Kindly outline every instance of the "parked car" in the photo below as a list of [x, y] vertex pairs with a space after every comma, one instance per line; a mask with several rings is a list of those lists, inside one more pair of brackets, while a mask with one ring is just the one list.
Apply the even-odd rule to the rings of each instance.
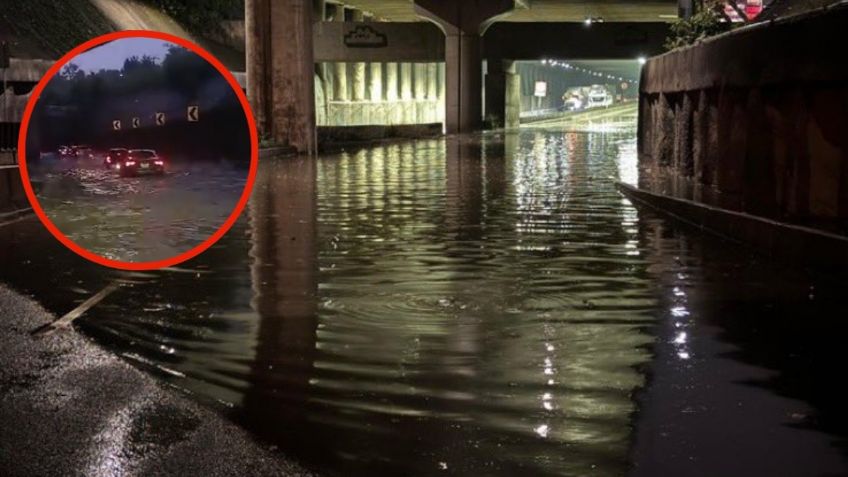
[[125, 159], [129, 151], [125, 148], [113, 148], [108, 151], [103, 163], [104, 167], [108, 169], [113, 168], [117, 164]]
[[149, 174], [164, 175], [165, 171], [165, 160], [152, 149], [131, 149], [124, 159], [116, 164], [116, 168], [119, 170], [122, 177], [129, 177], [136, 176], [140, 174]]

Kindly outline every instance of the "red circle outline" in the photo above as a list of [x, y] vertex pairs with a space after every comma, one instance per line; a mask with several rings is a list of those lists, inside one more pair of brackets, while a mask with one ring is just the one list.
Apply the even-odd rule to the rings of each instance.
[[[84, 258], [104, 266], [126, 270], [154, 270], [176, 265], [197, 256], [218, 241], [233, 225], [243, 210], [250, 196], [256, 177], [258, 165], [258, 136], [255, 120], [245, 94], [234, 77], [222, 63], [198, 45], [182, 38], [162, 32], [139, 30], [125, 30], [106, 34], [89, 40], [74, 48], [52, 65], [33, 90], [26, 106], [21, 124], [18, 141], [18, 162], [25, 193], [35, 213], [51, 234], [68, 248]], [[60, 70], [66, 64], [79, 54], [104, 43], [123, 38], [149, 38], [162, 40], [177, 44], [201, 56], [218, 70], [234, 90], [243, 108], [248, 124], [251, 146], [251, 155], [248, 175], [244, 190], [235, 207], [223, 224], [207, 239], [192, 249], [167, 259], [143, 262], [134, 262], [115, 260], [93, 253], [75, 243], [58, 229], [45, 213], [41, 207], [31, 185], [26, 162], [26, 139], [29, 124], [34, 107], [46, 85]]]

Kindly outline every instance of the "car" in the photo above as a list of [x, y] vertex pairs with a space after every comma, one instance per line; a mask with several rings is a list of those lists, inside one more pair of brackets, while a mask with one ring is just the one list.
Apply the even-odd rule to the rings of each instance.
[[70, 153], [71, 148], [65, 145], [61, 145], [57, 148], [57, 152], [60, 157], [67, 157]]
[[146, 174], [165, 175], [165, 163], [164, 158], [158, 155], [155, 150], [149, 149], [131, 149], [123, 160], [117, 163], [115, 167], [119, 170], [121, 177], [132, 177], [141, 174]]
[[76, 145], [71, 148], [73, 156], [78, 159], [89, 159], [94, 157], [94, 153], [93, 149], [89, 146], [85, 145]]
[[104, 159], [103, 165], [107, 169], [114, 167], [117, 163], [121, 162], [127, 155], [129, 151], [125, 148], [111, 148], [107, 153]]

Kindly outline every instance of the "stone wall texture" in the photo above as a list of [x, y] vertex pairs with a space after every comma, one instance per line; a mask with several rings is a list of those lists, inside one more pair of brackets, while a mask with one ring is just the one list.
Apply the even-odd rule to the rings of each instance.
[[828, 9], [747, 27], [650, 59], [643, 69], [640, 90], [639, 142], [640, 189], [783, 221], [848, 233], [848, 54], [845, 50], [848, 20], [848, 5], [844, 3]]

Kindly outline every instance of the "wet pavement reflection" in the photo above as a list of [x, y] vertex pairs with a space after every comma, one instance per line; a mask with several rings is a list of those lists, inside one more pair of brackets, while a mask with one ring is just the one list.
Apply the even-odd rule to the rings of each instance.
[[[615, 180], [635, 181], [635, 134], [630, 129], [588, 133], [543, 129], [386, 144], [313, 159], [284, 159], [263, 164], [250, 204], [236, 226], [211, 250], [176, 269], [147, 273], [104, 272], [57, 247], [31, 222], [0, 229], [0, 279], [35, 296], [60, 313], [116, 279], [124, 285], [79, 321], [79, 328], [125, 358], [228, 413], [247, 428], [319, 470], [336, 475], [694, 475], [803, 475], [846, 472], [846, 413], [832, 384], [844, 279], [767, 259], [637, 209], [616, 191]], [[40, 273], [61, 262], [60, 274]]]
[[168, 162], [166, 175], [160, 176], [120, 177], [117, 171], [104, 168], [102, 156], [89, 159], [61, 159], [52, 154], [29, 165], [29, 170], [40, 204], [48, 217], [67, 237], [87, 250], [111, 259], [139, 262], [167, 259], [187, 251], [209, 238], [225, 221], [232, 212], [243, 191], [247, 176], [247, 167], [241, 167], [227, 161]]

